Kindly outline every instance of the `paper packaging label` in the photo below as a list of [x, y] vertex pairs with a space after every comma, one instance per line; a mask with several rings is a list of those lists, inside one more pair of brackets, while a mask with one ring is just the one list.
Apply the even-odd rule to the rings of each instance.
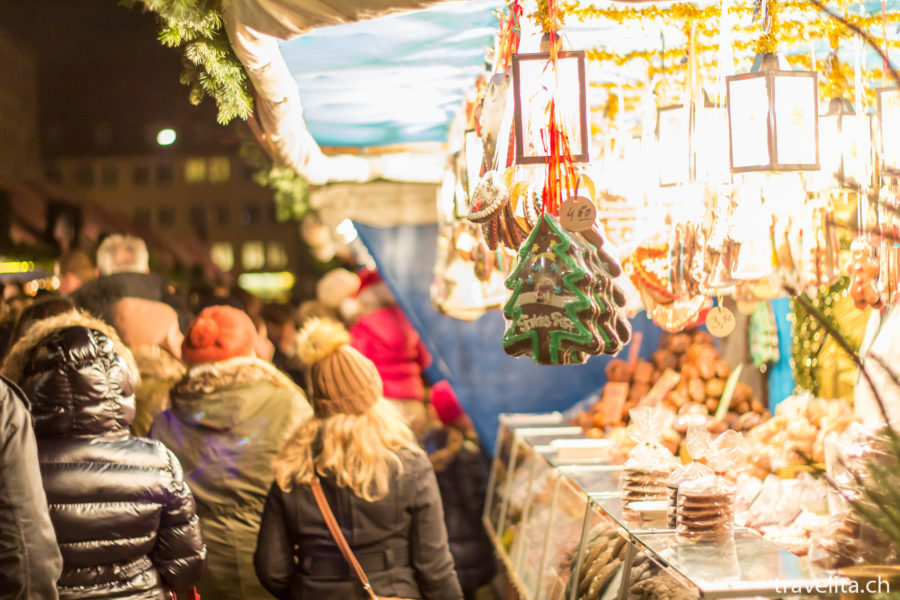
[[681, 379], [681, 375], [668, 367], [660, 376], [658, 380], [640, 402], [641, 405], [647, 404], [654, 405], [662, 401], [665, 396], [678, 384]]
[[559, 212], [560, 221], [563, 227], [569, 231], [576, 232], [584, 231], [590, 229], [594, 224], [596, 217], [596, 207], [590, 199], [582, 196], [575, 196], [564, 201], [560, 207]]
[[604, 423], [610, 424], [622, 422], [624, 405], [627, 399], [630, 384], [622, 382], [607, 382], [604, 389], [599, 410], [603, 416]]
[[721, 306], [713, 307], [707, 314], [706, 321], [707, 328], [712, 335], [718, 337], [725, 337], [734, 331], [736, 324], [734, 314], [728, 309]]

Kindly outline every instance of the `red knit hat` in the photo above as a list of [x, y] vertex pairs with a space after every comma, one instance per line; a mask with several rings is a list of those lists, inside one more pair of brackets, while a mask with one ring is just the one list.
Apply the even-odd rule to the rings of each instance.
[[186, 362], [194, 364], [220, 361], [236, 357], [253, 355], [255, 340], [257, 333], [253, 323], [249, 316], [241, 310], [228, 306], [212, 306], [203, 310], [190, 325], [182, 345], [182, 357]]
[[360, 285], [355, 295], [357, 297], [365, 288], [382, 282], [381, 276], [377, 270], [373, 269], [363, 269], [357, 273], [360, 280]]
[[431, 403], [435, 410], [438, 417], [445, 426], [452, 423], [464, 414], [456, 395], [450, 384], [447, 380], [443, 380], [434, 384], [431, 390]]

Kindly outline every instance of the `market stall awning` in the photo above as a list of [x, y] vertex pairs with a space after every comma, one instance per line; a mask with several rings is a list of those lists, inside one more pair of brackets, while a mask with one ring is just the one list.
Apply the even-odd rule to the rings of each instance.
[[[410, 181], [437, 181], [441, 162], [436, 154], [430, 167], [407, 164], [409, 155], [397, 154], [375, 157], [322, 154], [318, 145], [363, 147], [446, 140], [449, 125], [464, 95], [480, 72], [498, 22], [494, 12], [505, 4], [498, 0], [473, 0], [466, 2], [438, 2], [422, 0], [357, 2], [351, 0], [308, 3], [297, 0], [232, 0], [228, 26], [234, 48], [250, 74], [257, 96], [256, 114], [273, 153], [314, 183], [337, 181], [365, 181], [382, 177]], [[681, 23], [658, 19], [579, 18], [568, 18], [563, 32], [568, 46], [622, 57], [643, 55], [641, 60], [589, 61], [589, 105], [600, 109], [615, 95], [621, 104], [623, 87], [648, 84], [647, 56], [667, 52], [670, 71], [684, 65], [687, 39]], [[724, 77], [744, 68], [752, 58], [754, 34], [747, 31], [759, 15], [743, 9], [736, 12], [717, 35], [714, 66], [705, 78], [719, 81], [712, 95], [722, 99]], [[778, 49], [781, 53], [822, 58], [832, 52], [827, 40], [799, 40]], [[842, 44], [836, 53], [844, 63], [853, 64], [859, 51], [868, 68], [880, 67], [880, 58], [872, 48], [861, 49], [855, 44]], [[869, 1], [847, 8], [851, 13], [879, 14], [882, 3]], [[599, 0], [588, 4], [600, 14], [630, 3]], [[750, 6], [752, 2], [737, 0], [724, 3], [699, 0], [690, 7]], [[816, 10], [801, 9], [799, 18], [813, 20], [821, 17]], [[647, 2], [636, 5], [665, 8], [672, 4]], [[886, 9], [893, 10], [900, 4], [898, 0], [886, 0]], [[630, 124], [639, 123], [641, 114], [629, 113]], [[655, 79], [665, 79], [665, 61], [655, 60], [664, 69]], [[383, 17], [392, 12], [417, 9], [426, 9]]]
[[[358, 3], [355, 9], [329, 4], [335, 11], [309, 15], [308, 3], [243, 0], [233, 2], [227, 12], [229, 35], [236, 53], [246, 67], [256, 93], [256, 113], [270, 151], [315, 184], [336, 181], [365, 181], [380, 178], [408, 181], [438, 182], [443, 164], [442, 153], [430, 153], [424, 161], [421, 154], [396, 153], [370, 157], [355, 154], [325, 156], [319, 145], [360, 147], [430, 141], [445, 141], [449, 124], [466, 91], [483, 68], [486, 48], [490, 47], [497, 20], [492, 11], [502, 4], [497, 0], [475, 0], [467, 2], [386, 2]], [[428, 9], [312, 31], [286, 42], [278, 38], [292, 37], [312, 27], [371, 17], [403, 8], [420, 8], [427, 4], [438, 4]]]

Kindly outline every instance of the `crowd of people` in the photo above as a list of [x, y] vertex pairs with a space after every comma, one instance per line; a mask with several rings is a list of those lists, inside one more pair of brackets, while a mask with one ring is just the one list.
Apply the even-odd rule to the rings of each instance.
[[429, 385], [424, 373], [432, 357], [376, 272], [336, 269], [318, 281], [315, 298], [300, 305], [266, 304], [242, 289], [190, 299], [173, 293], [164, 278], [150, 272], [147, 246], [138, 238], [111, 234], [97, 247], [95, 263], [84, 251], [70, 251], [57, 262], [59, 290], [32, 298], [7, 291], [0, 310], [0, 581], [0, 600], [172, 599], [201, 598], [208, 600], [399, 598], [449, 600], [490, 598], [495, 565], [490, 543], [480, 522], [486, 481], [486, 460], [473, 428], [446, 380]]

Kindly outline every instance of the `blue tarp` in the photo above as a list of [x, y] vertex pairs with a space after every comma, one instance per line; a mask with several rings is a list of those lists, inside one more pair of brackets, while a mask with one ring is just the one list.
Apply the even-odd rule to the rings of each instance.
[[771, 301], [772, 310], [775, 316], [778, 335], [778, 342], [780, 357], [779, 361], [770, 367], [768, 372], [769, 388], [769, 408], [774, 411], [775, 407], [794, 392], [795, 383], [790, 362], [792, 347], [792, 329], [787, 317], [790, 312], [790, 298], [778, 298]]
[[[437, 239], [437, 225], [380, 228], [356, 224], [361, 239], [373, 256], [383, 277], [435, 359], [432, 376], [448, 379], [456, 390], [463, 408], [468, 412], [485, 444], [492, 451], [500, 412], [540, 412], [566, 409], [599, 389], [605, 382], [605, 366], [611, 357], [605, 356], [595, 357], [580, 366], [541, 366], [526, 358], [513, 358], [505, 354], [500, 341], [506, 324], [500, 311], [489, 312], [475, 322], [463, 322], [438, 313], [431, 302], [429, 293]], [[647, 356], [658, 347], [661, 331], [641, 313], [632, 322], [634, 329], [643, 333], [641, 355]], [[627, 356], [627, 348], [620, 353]]]

